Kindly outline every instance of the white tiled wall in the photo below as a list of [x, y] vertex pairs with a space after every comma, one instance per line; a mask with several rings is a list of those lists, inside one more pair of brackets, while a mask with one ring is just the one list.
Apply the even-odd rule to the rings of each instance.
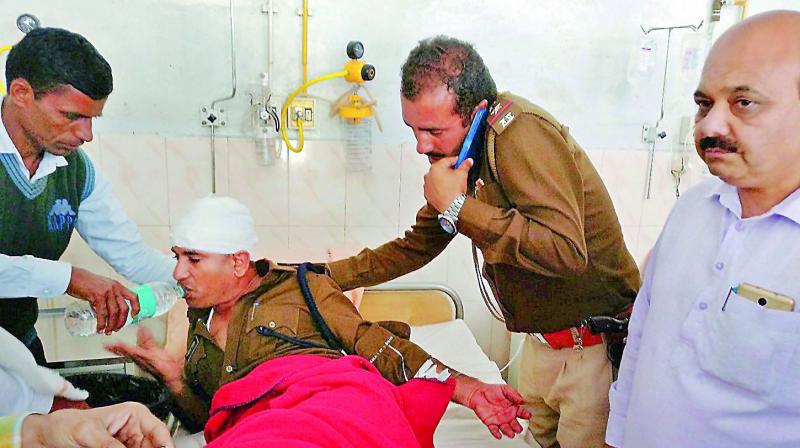
[[[414, 144], [376, 145], [373, 150], [373, 169], [369, 172], [347, 173], [344, 150], [340, 142], [309, 141], [302, 153], [286, 155], [274, 165], [264, 166], [252, 140], [219, 138], [215, 141], [217, 190], [219, 194], [229, 194], [248, 205], [255, 217], [259, 239], [257, 255], [281, 261], [317, 261], [351, 255], [366, 246], [374, 247], [400, 235], [413, 224], [416, 211], [423, 205], [422, 178], [428, 168], [427, 158], [417, 155]], [[169, 230], [192, 200], [205, 196], [211, 191], [211, 148], [209, 139], [130, 135], [102, 135], [87, 148], [94, 161], [111, 180], [115, 193], [132, 219], [138, 223], [146, 241], [161, 250], [169, 251]], [[675, 199], [675, 185], [669, 170], [672, 155], [660, 152], [655, 156], [651, 200], [643, 200], [648, 158], [647, 151], [621, 150], [587, 151], [605, 182], [616, 206], [628, 248], [640, 263], [652, 246]], [[482, 302], [474, 273], [469, 240], [459, 235], [444, 253], [427, 266], [396, 281], [441, 282], [456, 290], [464, 303], [466, 320], [484, 350], [500, 364], [508, 359], [508, 336], [501, 325], [491, 319]], [[64, 258], [105, 275], [116, 276], [79, 238], [75, 238]], [[46, 341], [50, 360], [74, 357], [79, 341], [58, 335], [59, 343]], [[696, 159], [681, 186], [683, 191], [699, 179], [702, 163]], [[50, 305], [63, 304], [63, 300], [50, 300]], [[43, 337], [47, 339], [52, 330], [43, 330]]]

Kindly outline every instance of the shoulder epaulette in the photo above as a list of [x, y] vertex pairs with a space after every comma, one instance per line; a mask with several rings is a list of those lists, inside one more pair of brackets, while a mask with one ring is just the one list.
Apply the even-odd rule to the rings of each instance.
[[497, 98], [499, 99], [491, 106], [487, 120], [487, 124], [494, 130], [496, 134], [500, 134], [524, 111], [514, 100]]
[[495, 139], [503, 132], [522, 114], [528, 114], [536, 117], [554, 128], [566, 141], [570, 141], [568, 128], [560, 124], [555, 118], [542, 108], [523, 98], [504, 92], [496, 100], [489, 109], [489, 114], [487, 118], [487, 123], [493, 132], [487, 132], [486, 156], [490, 171], [494, 179], [499, 179], [496, 156]]

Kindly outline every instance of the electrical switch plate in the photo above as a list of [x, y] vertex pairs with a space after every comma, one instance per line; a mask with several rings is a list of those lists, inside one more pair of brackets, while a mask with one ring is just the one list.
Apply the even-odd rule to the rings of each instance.
[[293, 100], [288, 109], [287, 114], [288, 129], [297, 129], [297, 125], [296, 121], [298, 117], [302, 119], [302, 125], [304, 130], [315, 129], [316, 109], [316, 99], [305, 97], [298, 97]]

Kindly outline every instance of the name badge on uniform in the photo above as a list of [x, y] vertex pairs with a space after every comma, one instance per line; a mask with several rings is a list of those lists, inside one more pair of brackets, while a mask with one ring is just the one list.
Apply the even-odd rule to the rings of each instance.
[[199, 344], [199, 337], [195, 336], [190, 347], [189, 348], [185, 356], [185, 360], [188, 361], [193, 355], [197, 348]]

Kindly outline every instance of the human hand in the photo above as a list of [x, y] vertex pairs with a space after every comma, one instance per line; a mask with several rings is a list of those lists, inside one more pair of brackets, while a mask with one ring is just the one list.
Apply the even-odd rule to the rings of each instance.
[[87, 410], [65, 409], [46, 415], [30, 415], [24, 420], [22, 428], [22, 446], [26, 448], [48, 447], [53, 448], [95, 447], [110, 448], [155, 448], [175, 446], [165, 425], [148, 411], [143, 404], [128, 402], [111, 406]]
[[171, 355], [155, 341], [150, 331], [145, 327], [140, 327], [137, 332], [137, 346], [133, 346], [120, 342], [104, 344], [105, 349], [119, 356], [130, 358], [141, 368], [162, 381], [173, 393], [178, 394], [182, 391], [183, 385], [181, 374], [185, 360], [181, 357], [175, 357]]
[[456, 378], [456, 390], [454, 394], [454, 400], [472, 409], [496, 439], [501, 439], [503, 434], [511, 438], [522, 432], [523, 429], [516, 418], [531, 419], [531, 413], [523, 407], [524, 401], [523, 397], [508, 385], [487, 384], [473, 378], [461, 376]]
[[138, 315], [140, 308], [137, 295], [117, 281], [94, 274], [82, 268], [73, 267], [70, 281], [66, 293], [76, 298], [88, 301], [92, 306], [97, 318], [97, 332], [108, 335], [122, 328], [127, 320], [130, 302], [131, 316]]
[[452, 168], [458, 158], [454, 156], [441, 159], [432, 164], [428, 172], [424, 177], [424, 194], [426, 201], [432, 205], [439, 213], [444, 212], [459, 195], [467, 192], [467, 179], [469, 171], [475, 162], [471, 158], [467, 159], [456, 169]]

